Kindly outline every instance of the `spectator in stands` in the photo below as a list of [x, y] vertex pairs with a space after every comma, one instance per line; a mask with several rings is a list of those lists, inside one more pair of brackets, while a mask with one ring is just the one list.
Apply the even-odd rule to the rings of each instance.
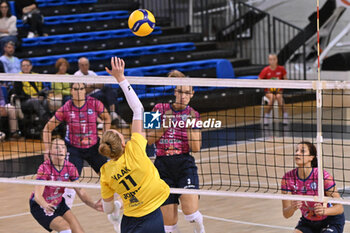
[[[109, 111], [112, 121], [117, 120], [118, 124], [117, 123], [118, 127], [123, 128], [128, 127], [128, 125], [116, 112], [115, 107], [116, 109], [117, 99], [117, 93], [109, 86], [105, 86], [102, 84], [87, 84], [86, 91], [88, 95], [100, 100]], [[89, 75], [96, 76], [98, 75], [94, 72], [95, 71], [89, 70], [89, 60], [85, 57], [81, 57], [78, 61], [79, 70], [73, 74], [78, 76]], [[101, 128], [101, 124], [97, 127]]]
[[0, 19], [0, 44], [1, 54], [3, 54], [3, 50], [4, 46], [7, 42], [11, 41], [15, 43], [17, 42], [17, 29], [16, 24], [17, 20], [16, 16], [11, 15], [10, 9], [9, 5], [7, 1], [1, 0], [0, 7], [1, 7], [0, 12], [1, 12]]
[[29, 24], [30, 28], [30, 30], [27, 37], [32, 38], [38, 36], [42, 36], [44, 35], [43, 30], [43, 23], [44, 19], [40, 12], [40, 11], [35, 0], [15, 0], [16, 8], [17, 15], [22, 18], [24, 24]]
[[4, 66], [2, 61], [0, 59], [0, 73], [5, 73], [5, 71]]
[[[70, 88], [70, 83], [57, 83], [53, 82], [51, 85], [52, 89], [54, 92], [55, 99], [56, 98], [61, 98], [62, 100], [62, 104], [63, 104], [71, 98], [70, 95], [71, 95]], [[59, 58], [56, 62], [55, 67], [57, 71], [57, 73], [55, 74], [64, 75], [68, 74], [67, 71], [69, 68], [69, 62], [64, 58]]]
[[[44, 124], [48, 121], [49, 117], [48, 113], [49, 113], [48, 105], [45, 90], [43, 90], [41, 82], [31, 82], [26, 81], [22, 82], [14, 82], [14, 88], [12, 92], [16, 98], [10, 98], [14, 99], [16, 108], [25, 112], [35, 113], [39, 118], [40, 122]], [[31, 61], [27, 59], [23, 59], [21, 62], [21, 72], [19, 73], [26, 74], [36, 74], [32, 72], [32, 65]], [[19, 111], [19, 118], [22, 119], [24, 118], [23, 112]]]
[[[269, 123], [269, 119], [271, 119], [271, 113], [272, 107], [276, 99], [280, 108], [281, 106], [283, 113], [283, 124], [287, 124], [288, 122], [288, 114], [285, 108], [283, 96], [283, 89], [273, 88], [269, 88], [271, 89], [265, 89], [265, 95], [269, 100], [268, 106], [265, 108], [264, 121], [264, 125], [267, 125]], [[284, 80], [288, 79], [286, 75], [287, 73], [284, 67], [278, 65], [278, 59], [276, 54], [269, 54], [268, 60], [269, 64], [269, 66], [265, 67], [261, 72], [259, 75], [259, 79], [267, 79]]]
[[6, 100], [5, 100], [2, 88], [0, 86], [0, 117], [8, 117], [9, 126], [10, 134], [10, 139], [17, 139], [21, 137], [21, 132], [19, 131], [18, 124], [17, 116], [15, 107], [9, 104], [6, 104]]
[[4, 69], [6, 73], [19, 73], [21, 70], [20, 60], [17, 57], [13, 56], [13, 55], [15, 51], [15, 43], [11, 41], [10, 41], [6, 43], [4, 47], [4, 56], [3, 54], [0, 58], [0, 60], [4, 65]]

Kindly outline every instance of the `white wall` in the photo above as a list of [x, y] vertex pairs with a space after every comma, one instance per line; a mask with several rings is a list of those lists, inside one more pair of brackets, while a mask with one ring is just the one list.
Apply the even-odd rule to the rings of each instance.
[[[269, 11], [270, 14], [293, 24], [299, 27], [304, 28], [308, 23], [308, 18], [316, 9], [316, 0], [291, 0], [286, 3], [278, 6]], [[346, 25], [350, 23], [350, 6], [342, 16], [339, 21], [332, 35], [332, 38], [342, 30]], [[327, 1], [325, 0], [320, 0], [320, 7]], [[350, 41], [350, 34], [343, 40], [346, 41]]]

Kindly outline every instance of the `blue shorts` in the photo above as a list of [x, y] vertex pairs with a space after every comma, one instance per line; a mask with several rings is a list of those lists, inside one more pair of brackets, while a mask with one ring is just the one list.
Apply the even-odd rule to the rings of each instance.
[[316, 233], [314, 232], [321, 233], [342, 233], [344, 228], [345, 222], [345, 218], [344, 214], [340, 214], [340, 215], [333, 216], [329, 216], [325, 219], [321, 221], [311, 221], [305, 218], [306, 217], [301, 217], [296, 228], [304, 233]]
[[78, 148], [71, 145], [67, 142], [66, 141], [67, 150], [69, 153], [69, 162], [73, 163], [76, 167], [78, 171], [79, 175], [81, 175], [82, 170], [84, 166], [84, 160], [88, 162], [89, 164], [98, 175], [101, 167], [106, 163], [108, 159], [104, 156], [102, 155], [98, 152], [99, 142], [97, 143], [93, 146], [89, 148]]
[[51, 232], [52, 231], [50, 228], [50, 224], [55, 218], [59, 216], [63, 216], [70, 208], [66, 205], [65, 200], [63, 197], [62, 200], [60, 204], [57, 207], [55, 211], [52, 216], [47, 216], [44, 211], [37, 203], [37, 202], [31, 199], [30, 200], [29, 205], [30, 203], [30, 211], [32, 215], [40, 225], [44, 227], [47, 231]]
[[162, 213], [160, 209], [161, 208], [159, 208], [149, 214], [142, 217], [129, 217], [124, 215], [122, 219], [121, 226], [121, 233], [151, 233], [149, 232], [156, 233], [165, 233], [163, 219]]
[[[155, 161], [154, 164], [158, 170], [161, 178], [171, 187], [174, 188], [199, 189], [199, 181], [197, 169], [193, 156], [186, 154], [180, 154], [182, 155], [164, 156], [158, 156]], [[182, 194], [170, 194], [168, 198], [163, 205], [174, 204], [179, 204], [179, 198]]]

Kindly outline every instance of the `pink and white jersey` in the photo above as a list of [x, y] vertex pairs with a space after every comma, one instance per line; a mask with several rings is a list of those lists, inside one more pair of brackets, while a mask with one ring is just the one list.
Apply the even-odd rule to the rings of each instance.
[[[65, 161], [63, 166], [60, 171], [57, 170], [50, 160], [46, 160], [38, 169], [36, 178], [37, 180], [60, 181], [68, 182], [77, 180], [80, 177], [76, 168], [73, 164], [66, 160]], [[62, 196], [66, 187], [45, 186], [44, 193], [43, 191], [43, 196], [47, 203], [53, 204], [54, 206], [58, 206], [62, 200]], [[33, 199], [34, 197], [34, 192], [30, 198]]]
[[[164, 133], [162, 137], [156, 142], [156, 156], [169, 156], [177, 154], [184, 154], [189, 152], [190, 148], [188, 142], [187, 134], [187, 130], [184, 126], [182, 129], [179, 125], [172, 124]], [[161, 117], [161, 121], [163, 123], [164, 115], [169, 112], [173, 115], [172, 120], [174, 122], [186, 121], [191, 116], [191, 112], [193, 112], [197, 121], [200, 120], [200, 114], [191, 107], [187, 105], [185, 109], [179, 111], [175, 111], [172, 107], [170, 103], [160, 103], [155, 106], [152, 111], [158, 111], [162, 114]]]
[[65, 140], [69, 142], [73, 146], [80, 148], [89, 148], [96, 144], [98, 140], [97, 125], [97, 119], [100, 114], [104, 112], [104, 105], [98, 100], [92, 97], [88, 96], [86, 99], [85, 104], [80, 108], [75, 106], [72, 100], [67, 101], [63, 106], [56, 111], [55, 116], [57, 120], [67, 123], [67, 127]]
[[[298, 168], [290, 171], [286, 173], [282, 179], [281, 190], [289, 192], [296, 195], [307, 195], [314, 196], [318, 195], [318, 168], [313, 168], [309, 176], [305, 180], [298, 178]], [[319, 216], [314, 213], [314, 205], [318, 202], [310, 202], [304, 201], [301, 210], [303, 216], [309, 220], [314, 221], [320, 221], [326, 218], [328, 216]], [[335, 183], [333, 178], [328, 172], [324, 170], [324, 190], [327, 191], [334, 187]]]

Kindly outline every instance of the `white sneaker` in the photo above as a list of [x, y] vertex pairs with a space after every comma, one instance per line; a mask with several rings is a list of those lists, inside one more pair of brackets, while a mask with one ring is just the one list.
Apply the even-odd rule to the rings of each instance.
[[1, 143], [4, 139], [5, 141], [6, 135], [5, 133], [0, 131], [0, 141]]
[[27, 38], [34, 38], [35, 36], [35, 34], [34, 33], [30, 31], [27, 36]]

